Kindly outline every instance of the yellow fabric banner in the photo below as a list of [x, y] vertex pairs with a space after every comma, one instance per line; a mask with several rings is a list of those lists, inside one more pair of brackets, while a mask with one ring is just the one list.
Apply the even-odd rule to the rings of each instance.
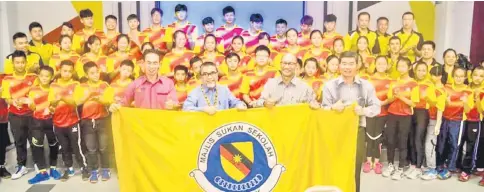
[[269, 109], [252, 109], [245, 111], [228, 110], [219, 112], [213, 116], [197, 112], [185, 112], [124, 108], [113, 115], [113, 130], [120, 188], [122, 192], [153, 192], [162, 191], [177, 192], [218, 191], [303, 192], [313, 187], [324, 189], [319, 191], [339, 191], [350, 192], [355, 191], [354, 175], [358, 118], [350, 108], [341, 113], [321, 110], [312, 110], [306, 105], [280, 107]]

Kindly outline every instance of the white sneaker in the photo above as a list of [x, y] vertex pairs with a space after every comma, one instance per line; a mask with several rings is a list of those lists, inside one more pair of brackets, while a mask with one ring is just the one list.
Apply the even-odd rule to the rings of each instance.
[[414, 168], [414, 170], [409, 174], [405, 176], [409, 179], [417, 179], [421, 177], [422, 175], [422, 171], [423, 170], [419, 169]]
[[28, 173], [28, 169], [24, 166], [17, 166], [17, 170], [13, 175], [12, 173], [11, 179], [14, 180], [21, 178], [22, 176], [27, 174]]
[[384, 169], [384, 170], [382, 174], [383, 177], [388, 177], [392, 176], [395, 171], [395, 168], [393, 164], [391, 163], [389, 163], [388, 167]]
[[393, 180], [397, 180], [397, 181], [402, 179], [404, 174], [403, 171], [403, 169], [402, 168], [398, 168], [394, 173], [391, 178]]
[[411, 166], [404, 172], [404, 176], [407, 177], [410, 175], [412, 175], [414, 174], [412, 173], [416, 171], [416, 168], [412, 166]]

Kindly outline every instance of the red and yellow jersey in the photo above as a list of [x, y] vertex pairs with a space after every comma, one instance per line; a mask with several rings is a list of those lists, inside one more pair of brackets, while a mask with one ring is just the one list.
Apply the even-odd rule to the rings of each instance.
[[[31, 71], [32, 73], [37, 72], [33, 70], [35, 66], [41, 66], [42, 60], [40, 55], [36, 53], [33, 53], [29, 51], [27, 54], [26, 67], [26, 71], [30, 73]], [[12, 59], [12, 53], [5, 58], [3, 65], [4, 65], [4, 73], [7, 74], [13, 74], [14, 72], [14, 67]]]
[[[412, 78], [409, 78], [405, 79], [399, 79], [395, 81], [391, 84], [387, 94], [387, 98], [391, 99], [396, 96], [393, 94], [397, 93], [410, 100], [415, 103], [416, 102], [418, 102], [419, 98], [414, 96], [419, 95], [418, 83]], [[388, 113], [395, 115], [406, 116], [413, 115], [413, 108], [405, 103], [399, 99], [395, 99], [392, 103], [389, 104], [388, 109]]]
[[305, 53], [306, 55], [307, 50], [300, 46], [298, 46], [294, 48], [287, 47], [282, 50], [281, 53], [283, 55], [287, 53], [291, 53], [296, 55], [297, 58], [303, 60], [304, 58]]
[[323, 47], [327, 48], [325, 49], [333, 50], [333, 46], [334, 42], [335, 39], [339, 38], [343, 39], [344, 37], [338, 33], [336, 32], [334, 32], [334, 33], [330, 35], [325, 32], [324, 34], [323, 32], [323, 38], [322, 43], [323, 41]]
[[273, 78], [279, 75], [278, 71], [275, 69], [270, 67], [266, 67], [266, 69], [262, 72], [258, 72], [255, 70], [246, 72], [245, 75], [245, 82], [244, 80], [242, 86], [240, 89], [240, 93], [248, 95], [253, 100], [258, 100], [261, 95], [261, 93], [266, 82], [271, 78]]
[[[103, 81], [100, 81], [94, 84], [88, 82], [80, 84], [75, 88], [74, 92], [74, 96], [75, 100], [78, 105], [82, 104], [81, 119], [98, 119], [106, 117], [109, 115], [106, 105], [111, 102], [114, 97], [113, 92], [110, 87], [109, 84]], [[80, 103], [80, 100], [85, 97], [89, 97], [84, 103]], [[94, 97], [98, 97], [100, 99], [96, 100], [90, 99]]]
[[[482, 117], [482, 115], [477, 108], [479, 104], [477, 103], [475, 103], [473, 107], [470, 111], [466, 113], [467, 121], [477, 122], [481, 121]], [[483, 86], [479, 86], [481, 87], [476, 88], [474, 92], [474, 100], [477, 101], [477, 96], [482, 102], [482, 100], [484, 96], [484, 88]]]
[[178, 103], [183, 104], [183, 103], [187, 98], [189, 89], [188, 85], [187, 85], [183, 87], [181, 87], [177, 85], [175, 85], [175, 87], [177, 98]]
[[217, 53], [210, 56], [206, 53], [205, 52], [202, 56], [201, 54], [201, 58], [203, 62], [212, 62], [218, 67], [224, 63], [225, 61], [225, 56], [221, 54]]
[[432, 103], [435, 103], [437, 99], [435, 93], [435, 85], [429, 80], [421, 80], [423, 81], [418, 81], [418, 83], [419, 95], [414, 96], [416, 97], [420, 100], [415, 104], [415, 108], [422, 109], [429, 109]]
[[430, 106], [429, 111], [429, 115], [430, 119], [435, 120], [437, 119], [437, 113], [438, 111], [442, 111], [442, 113], [445, 109], [446, 100], [447, 98], [446, 93], [443, 87], [437, 88], [436, 86], [435, 91], [436, 100], [435, 104]]
[[[32, 73], [27, 73], [22, 76], [18, 76], [14, 74], [5, 76], [2, 82], [2, 98], [7, 99], [14, 99], [27, 98], [30, 91], [31, 87], [37, 85], [38, 81], [37, 80], [37, 75]], [[31, 115], [32, 111], [27, 104], [22, 104], [19, 109], [13, 105], [9, 105], [9, 112], [18, 115]]]
[[286, 47], [287, 43], [286, 39], [285, 37], [281, 38], [280, 38], [276, 35], [275, 35], [271, 37], [270, 42], [271, 47], [276, 51], [280, 52], [281, 51]]
[[322, 94], [323, 85], [325, 81], [321, 78], [313, 77], [305, 77], [307, 78], [303, 78], [303, 79], [309, 86], [313, 88], [314, 93], [316, 94], [318, 102], [319, 100], [320, 102], [322, 98]]
[[81, 56], [75, 65], [75, 70], [79, 78], [85, 77], [86, 75], [83, 68], [84, 64], [91, 61], [95, 63], [98, 66], [101, 73], [107, 73], [107, 57], [105, 56], [97, 56], [91, 57], [86, 54], [85, 54]]
[[[277, 50], [270, 49], [271, 53], [269, 59], [270, 57], [269, 64], [269, 65], [279, 70], [281, 65], [280, 64], [281, 60], [283, 55], [276, 51]], [[256, 62], [255, 61], [255, 52], [251, 54], [251, 58], [248, 64], [247, 69], [249, 70], [253, 70], [255, 66]]]
[[310, 37], [310, 33], [305, 34], [301, 32], [300, 33], [299, 31], [298, 36], [297, 42], [299, 46], [300, 46], [304, 49], [308, 49], [312, 46], [311, 43]]
[[188, 22], [184, 25], [181, 25], [176, 21], [172, 23], [168, 25], [167, 24], [167, 28], [172, 28], [172, 31], [175, 32], [176, 30], [180, 30], [184, 32], [187, 37], [188, 38], [186, 43], [185, 46], [187, 49], [191, 49], [190, 45], [190, 41], [191, 41], [195, 42], [197, 38], [198, 32], [196, 25], [192, 24], [193, 23], [186, 21]]
[[86, 31], [85, 29], [81, 29], [73, 35], [72, 46], [72, 50], [78, 53], [79, 54], [83, 54], [84, 50], [84, 44], [88, 39], [90, 36], [95, 35], [101, 39], [105, 37], [104, 32], [101, 30], [95, 29], [91, 31]]
[[226, 85], [234, 96], [239, 99], [242, 99], [242, 95], [240, 91], [244, 81], [244, 75], [241, 73], [237, 74], [239, 75], [231, 76], [227, 76], [229, 75], [224, 76], [219, 79], [219, 84], [224, 85]]
[[245, 46], [246, 53], [250, 55], [251, 54], [253, 53], [259, 44], [259, 41], [258, 36], [262, 31], [257, 32], [256, 34], [252, 34], [249, 30], [246, 30], [242, 32], [241, 35], [243, 37]]
[[[8, 105], [5, 100], [4, 98], [0, 98], [0, 123], [7, 123], [8, 121]], [[4, 79], [7, 75], [5, 74], [0, 74], [0, 85], [4, 85], [2, 83]]]
[[[71, 127], [79, 122], [79, 119], [77, 111], [77, 106], [68, 104], [63, 101], [59, 101], [59, 102], [55, 108], [54, 113], [52, 119], [54, 126], [61, 128], [67, 128]], [[75, 89], [80, 83], [76, 81], [72, 80], [68, 82], [53, 82], [51, 85], [48, 97], [48, 101], [50, 102], [64, 98], [69, 98], [73, 99], [74, 98], [73, 94]]]
[[[249, 65], [251, 61], [252, 57], [251, 59], [250, 55], [244, 53], [241, 55], [240, 53], [239, 55], [241, 59], [239, 63], [238, 70], [239, 71], [243, 73], [244, 73], [251, 69], [249, 69]], [[224, 60], [223, 64], [220, 67], [220, 69], [223, 74], [227, 74], [229, 70], [228, 66]]]
[[239, 27], [235, 24], [234, 25], [232, 28], [229, 28], [224, 25], [223, 25], [216, 29], [216, 33], [215, 31], [217, 37], [221, 37], [223, 41], [223, 44], [224, 50], [229, 50], [230, 46], [232, 42], [233, 37], [241, 35], [244, 30], [243, 28]]
[[[137, 60], [142, 59], [143, 53], [142, 55], [141, 49], [141, 45], [146, 42], [147, 42], [147, 35], [144, 33], [141, 32], [137, 34], [139, 35], [133, 36], [135, 37], [130, 36], [131, 41], [130, 42], [130, 48], [129, 52], [131, 56], [132, 54]], [[136, 40], [137, 42], [134, 41]], [[139, 44], [136, 43], [138, 42]]]
[[324, 70], [327, 68], [326, 61], [327, 58], [331, 55], [331, 51], [329, 49], [323, 48], [316, 48], [318, 49], [311, 47], [313, 48], [308, 49], [304, 55], [303, 60], [302, 58], [303, 63], [308, 59], [312, 57], [316, 59], [318, 62], [321, 68]]
[[120, 104], [123, 102], [126, 88], [127, 88], [132, 81], [131, 79], [126, 80], [128, 81], [122, 82], [118, 79], [118, 80], [112, 82], [110, 85], [114, 93], [113, 92], [114, 97], [114, 101], [112, 102]]
[[109, 55], [113, 53], [117, 50], [117, 37], [118, 37], [120, 33], [118, 32], [111, 36], [108, 36], [108, 34], [104, 34], [104, 35], [101, 39], [101, 50], [103, 55]]
[[65, 60], [69, 60], [73, 62], [74, 64], [78, 61], [80, 57], [77, 53], [73, 52], [72, 52], [68, 54], [62, 53], [57, 53], [52, 56], [49, 63], [49, 66], [54, 69], [55, 74], [56, 73], [60, 70], [60, 66], [61, 62]]
[[194, 57], [195, 55], [192, 51], [188, 50], [186, 50], [182, 53], [170, 52], [165, 55], [162, 61], [160, 69], [160, 74], [165, 75], [170, 73], [173, 72], [174, 68], [179, 65], [183, 65], [189, 68], [190, 68], [190, 62], [189, 64], [190, 59]]
[[471, 89], [466, 86], [461, 88], [457, 88], [453, 85], [446, 85], [444, 88], [445, 91], [447, 96], [447, 101], [445, 106], [445, 110], [443, 112], [443, 117], [447, 119], [447, 120], [458, 121], [467, 120], [466, 116], [464, 112], [464, 102], [467, 102], [470, 107], [473, 108], [474, 103], [473, 92]]
[[152, 42], [155, 48], [166, 52], [168, 49], [168, 44], [172, 42], [172, 38], [173, 34], [172, 28], [165, 28], [161, 27], [156, 29], [150, 27], [143, 30], [143, 32], [146, 36], [146, 38], [145, 42]]
[[201, 85], [201, 80], [199, 79], [195, 76], [191, 77], [187, 82], [187, 86], [190, 88], [189, 93], [190, 91], [190, 90]]
[[[195, 44], [193, 50], [193, 52], [196, 54], [200, 54], [202, 51], [203, 53], [204, 45], [204, 41], [207, 34], [203, 34], [196, 39]], [[223, 38], [219, 37], [216, 37], [216, 50], [221, 53], [225, 53], [224, 44]]]
[[53, 117], [52, 116], [49, 109], [50, 103], [48, 99], [49, 92], [50, 88], [43, 88], [41, 85], [32, 87], [30, 91], [28, 96], [31, 101], [32, 101], [34, 106], [35, 106], [35, 109], [33, 113], [33, 118], [43, 120], [51, 119]]
[[[378, 77], [374, 75], [374, 76], [369, 77], [368, 81], [374, 86], [376, 93], [377, 98], [381, 101], [384, 101], [388, 99], [388, 94], [390, 87], [390, 86], [393, 82], [393, 80], [389, 77]], [[388, 115], [388, 105], [382, 105], [380, 114], [378, 115], [379, 117]]]
[[[107, 73], [111, 73], [118, 69], [120, 66], [122, 61], [127, 60], [132, 60], [135, 65], [133, 71], [133, 75], [136, 79], [139, 75], [139, 72], [140, 70], [138, 65], [136, 65], [136, 60], [134, 56], [133, 55], [125, 54], [127, 55], [122, 55], [118, 52], [116, 52], [107, 57], [106, 67], [106, 71]], [[111, 83], [119, 78], [119, 72], [118, 75], [112, 79], [111, 78]]]

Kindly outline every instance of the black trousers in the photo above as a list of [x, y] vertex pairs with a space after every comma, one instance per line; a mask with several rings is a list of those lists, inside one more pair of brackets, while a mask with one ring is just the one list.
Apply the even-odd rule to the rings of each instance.
[[0, 123], [0, 165], [5, 165], [6, 155], [6, 147], [10, 145], [11, 143], [8, 132], [8, 123]]
[[21, 116], [10, 113], [9, 114], [9, 120], [12, 132], [14, 139], [17, 155], [17, 164], [20, 166], [25, 166], [27, 161], [27, 141], [30, 139], [29, 126], [32, 116]]
[[59, 149], [59, 145], [56, 138], [52, 122], [52, 119], [45, 120], [41, 120], [32, 118], [31, 123], [31, 139], [33, 161], [37, 166], [39, 170], [46, 169], [47, 167], [44, 154], [44, 137], [47, 137], [49, 148], [49, 160], [50, 166], [57, 166], [57, 161]]
[[86, 167], [86, 159], [83, 153], [81, 145], [81, 141], [80, 137], [81, 135], [81, 131], [78, 124], [76, 124], [71, 127], [67, 127], [63, 128], [55, 126], [55, 133], [57, 137], [59, 143], [62, 149], [62, 157], [66, 168], [73, 167], [73, 160], [72, 155], [74, 154], [76, 158], [77, 163], [82, 167]]
[[480, 135], [478, 139], [477, 146], [478, 146], [477, 150], [476, 159], [476, 168], [484, 168], [484, 123], [482, 120], [481, 123]]
[[110, 155], [108, 149], [110, 143], [108, 127], [108, 118], [100, 118], [102, 119], [93, 120], [83, 119], [80, 124], [84, 141], [86, 146], [87, 152], [86, 151], [87, 157], [87, 166], [88, 170], [97, 170], [99, 167], [98, 153], [100, 156], [100, 163], [101, 168], [109, 168], [109, 160]]
[[356, 155], [355, 176], [356, 192], [359, 192], [360, 190], [360, 179], [362, 164], [365, 158], [366, 149], [365, 144], [365, 136], [366, 134], [365, 127], [360, 127], [358, 128], [357, 139], [357, 148]]
[[399, 168], [402, 168], [408, 165], [407, 158], [407, 147], [408, 137], [411, 125], [412, 120], [412, 116], [403, 116], [399, 115], [389, 114], [388, 117], [387, 126], [385, 130], [385, 134], [387, 141], [387, 154], [388, 162], [394, 164], [395, 150], [398, 146], [399, 152]]
[[[478, 148], [483, 146], [478, 146], [480, 138], [479, 139], [480, 134], [484, 134], [481, 132], [482, 123], [480, 122], [476, 122], [466, 121], [466, 126], [465, 124], [459, 148], [461, 149], [462, 153], [457, 161], [462, 163], [461, 164], [462, 171], [466, 172], [467, 174], [471, 174], [471, 172], [476, 165], [477, 154], [478, 152]], [[465, 148], [464, 146], [465, 143]]]
[[421, 168], [425, 157], [425, 139], [427, 127], [429, 123], [429, 114], [427, 109], [419, 109], [415, 108], [414, 113], [412, 117], [412, 125], [410, 130], [408, 142], [409, 146], [409, 151], [410, 161], [412, 165], [416, 165], [417, 168]]
[[367, 150], [366, 157], [372, 157], [378, 159], [380, 158], [381, 152], [381, 146], [383, 139], [383, 130], [385, 125], [387, 121], [387, 116], [382, 116], [380, 117], [366, 118], [366, 144]]

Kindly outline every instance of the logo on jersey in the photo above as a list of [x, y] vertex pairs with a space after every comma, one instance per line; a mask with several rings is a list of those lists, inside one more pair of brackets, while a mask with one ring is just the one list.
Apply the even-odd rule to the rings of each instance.
[[190, 172], [190, 176], [194, 178], [200, 187], [207, 192], [229, 192], [252, 191], [269, 192], [275, 187], [285, 167], [277, 163], [277, 158], [275, 149], [268, 136], [258, 128], [248, 123], [237, 122], [224, 125], [218, 128], [207, 137], [203, 143], [199, 152], [198, 159], [198, 168]]

